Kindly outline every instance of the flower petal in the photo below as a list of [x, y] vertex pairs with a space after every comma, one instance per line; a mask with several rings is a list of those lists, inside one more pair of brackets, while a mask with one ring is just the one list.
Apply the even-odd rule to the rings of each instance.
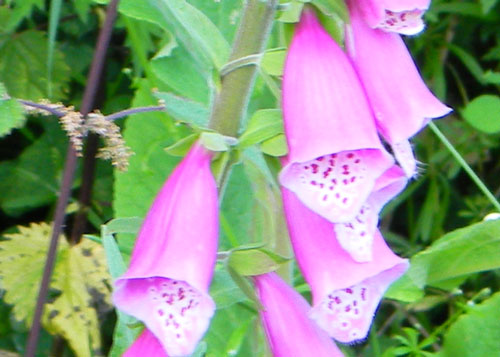
[[[350, 342], [362, 339], [366, 336], [376, 308], [385, 289], [405, 272], [408, 267], [408, 261], [397, 257], [389, 248], [378, 231], [375, 232], [373, 244], [373, 259], [365, 263], [359, 263], [353, 260], [350, 254], [342, 248], [335, 236], [333, 224], [310, 210], [301, 203], [291, 191], [283, 189], [283, 202], [292, 244], [298, 264], [305, 279], [311, 287], [313, 295], [313, 309], [311, 315], [332, 337], [342, 342]], [[343, 289], [355, 289], [360, 295], [363, 287], [368, 289], [367, 301], [363, 301], [363, 309], [356, 311], [345, 311], [344, 315], [333, 314], [333, 310], [329, 310], [330, 296], [341, 293]], [[381, 201], [380, 196], [375, 203]]]
[[405, 142], [425, 126], [430, 119], [440, 117], [449, 113], [451, 109], [442, 104], [429, 90], [422, 79], [404, 43], [399, 35], [372, 29], [364, 23], [356, 6], [350, 6], [351, 14], [350, 35], [346, 37], [346, 45], [348, 53], [364, 87], [376, 118], [378, 128], [384, 138], [392, 145]]
[[148, 356], [161, 357], [168, 357], [158, 339], [146, 328], [141, 334], [127, 350], [123, 355], [123, 357], [144, 357]]
[[258, 296], [264, 309], [260, 313], [265, 330], [273, 356], [278, 357], [287, 357], [291, 356], [298, 357], [339, 357], [343, 355], [326, 333], [317, 326], [307, 315], [310, 309], [309, 305], [302, 296], [289, 286], [275, 273], [270, 273], [262, 275], [255, 276], [256, 290]]

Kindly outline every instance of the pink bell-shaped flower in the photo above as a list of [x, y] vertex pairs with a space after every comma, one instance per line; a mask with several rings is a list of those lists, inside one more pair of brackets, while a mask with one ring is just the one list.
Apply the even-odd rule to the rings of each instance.
[[413, 176], [416, 172], [416, 165], [408, 139], [414, 135], [420, 130], [433, 118], [437, 118], [447, 114], [452, 110], [441, 103], [430, 91], [422, 79], [403, 41], [399, 35], [370, 28], [363, 20], [357, 1], [349, 1], [351, 20], [346, 38], [346, 45], [348, 53], [363, 85], [377, 121], [377, 126], [383, 137], [391, 146], [396, 157], [408, 176]]
[[122, 357], [168, 357], [158, 339], [146, 328], [141, 334], [127, 350]]
[[311, 287], [313, 300], [313, 307], [309, 315], [313, 319], [333, 338], [345, 344], [366, 338], [376, 309], [384, 293], [390, 284], [401, 276], [408, 268], [408, 261], [397, 256], [391, 251], [378, 231], [375, 232], [373, 244], [373, 259], [365, 263], [356, 262], [351, 257], [340, 245], [334, 234], [333, 224], [307, 208], [288, 189], [283, 189], [283, 203], [291, 240], [297, 262], [305, 279]]
[[334, 223], [334, 230], [338, 241], [342, 248], [348, 252], [355, 261], [360, 262], [367, 262], [373, 260], [373, 240], [376, 233], [379, 219], [378, 217], [381, 210], [385, 204], [401, 192], [405, 187], [408, 180], [403, 170], [396, 164], [376, 180], [374, 189], [361, 209], [354, 219], [348, 222], [338, 223]]
[[406, 35], [414, 35], [422, 31], [425, 26], [422, 17], [425, 12], [428, 8], [430, 4], [430, 0], [349, 0], [351, 7], [357, 7], [363, 20], [369, 27], [379, 29], [388, 32], [394, 32]]
[[285, 164], [279, 178], [282, 185], [295, 193], [306, 206], [332, 222], [345, 222], [354, 218], [371, 192], [377, 178], [393, 164], [393, 159], [384, 149], [378, 137], [374, 119], [358, 77], [345, 53], [321, 26], [312, 9], [306, 8], [296, 29], [288, 53], [284, 70], [282, 103], [285, 129], [289, 151], [288, 156], [283, 160]]
[[143, 223], [134, 247], [129, 267], [125, 274], [115, 281], [114, 302], [118, 308], [142, 321], [151, 332], [159, 341], [169, 356], [183, 356], [191, 354], [207, 328], [216, 307], [208, 292], [216, 259], [218, 232], [218, 201], [216, 184], [210, 170], [211, 154], [197, 142], [187, 155], [172, 173], [158, 194]]
[[276, 273], [268, 273], [254, 277], [258, 297], [264, 309], [260, 313], [262, 322], [274, 357], [342, 357], [343, 355], [335, 344], [322, 329], [317, 326], [307, 315], [310, 309], [309, 305], [303, 297], [291, 287], [286, 284]]

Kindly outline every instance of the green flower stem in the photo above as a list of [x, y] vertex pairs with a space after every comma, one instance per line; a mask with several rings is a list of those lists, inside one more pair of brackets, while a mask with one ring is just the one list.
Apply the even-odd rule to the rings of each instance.
[[495, 208], [500, 213], [500, 204], [496, 198], [489, 190], [486, 186], [467, 163], [460, 154], [448, 140], [445, 136], [433, 122], [430, 122], [428, 125], [434, 133], [437, 136], [450, 152], [456, 160], [470, 177], [473, 181], [484, 194]]
[[[241, 120], [246, 110], [257, 72], [257, 65], [252, 63], [233, 68], [223, 76], [220, 91], [215, 101], [209, 123], [210, 128], [224, 135], [231, 136], [237, 136]], [[250, 58], [261, 53], [265, 48], [273, 22], [278, 0], [248, 0], [239, 27], [228, 63], [235, 63], [240, 59], [245, 57]]]

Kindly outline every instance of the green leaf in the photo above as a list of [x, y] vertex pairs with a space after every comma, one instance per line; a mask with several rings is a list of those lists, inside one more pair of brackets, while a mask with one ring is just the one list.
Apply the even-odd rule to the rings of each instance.
[[44, 8], [44, 0], [22, 0], [20, 1], [16, 1], [6, 26], [7, 31], [13, 31], [17, 25], [25, 18], [30, 16], [32, 12], [35, 7], [42, 9]]
[[81, 21], [85, 23], [87, 22], [90, 6], [92, 2], [92, 0], [73, 0], [73, 5], [78, 16]]
[[443, 348], [438, 355], [440, 357], [451, 357], [458, 356], [465, 357], [488, 356], [500, 356], [500, 293], [496, 293], [488, 299], [479, 305], [471, 306], [467, 307], [467, 313], [459, 317], [457, 321], [451, 326], [444, 336]]
[[[139, 228], [141, 219], [135, 218], [119, 218], [111, 221], [102, 227], [102, 241], [106, 256], [107, 263], [110, 274], [113, 279], [117, 278], [125, 272], [126, 266], [112, 233], [135, 233]], [[127, 349], [134, 341], [140, 331], [138, 328], [131, 328], [138, 320], [118, 310], [117, 311], [117, 320], [113, 336], [113, 344], [108, 356], [113, 357], [117, 357], [122, 356]]]
[[[178, 46], [172, 50], [170, 56], [157, 57], [151, 61], [151, 67], [154, 73], [160, 80], [182, 96], [191, 99], [194, 103], [209, 103], [209, 87], [210, 75], [206, 68], [200, 68], [190, 57], [187, 49], [182, 46]], [[176, 98], [166, 98], [166, 100], [171, 102]], [[179, 100], [175, 104], [179, 105]]]
[[465, 120], [476, 129], [485, 133], [491, 134], [500, 132], [500, 97], [495, 95], [489, 95], [485, 94], [475, 98], [463, 109], [462, 114]]
[[189, 125], [200, 128], [206, 128], [208, 124], [209, 110], [204, 105], [182, 97], [177, 96], [171, 93], [161, 92], [155, 92], [154, 95], [165, 103], [166, 111], [176, 119]]
[[500, 85], [500, 72], [493, 71], [489, 70], [487, 70], [483, 75], [483, 80], [487, 83], [489, 84]]
[[247, 128], [240, 138], [240, 147], [243, 148], [257, 144], [272, 138], [279, 134], [284, 133], [281, 110], [277, 109], [263, 109], [257, 111], [250, 119]]
[[264, 274], [278, 269], [280, 265], [288, 261], [287, 259], [264, 249], [251, 249], [247, 250], [238, 250], [231, 252], [228, 263], [231, 268], [240, 275], [245, 276], [250, 276]]
[[485, 83], [483, 70], [480, 64], [476, 59], [476, 58], [463, 49], [455, 45], [449, 44], [448, 46], [450, 51], [454, 54], [461, 60], [464, 65], [479, 82], [484, 85]]
[[299, 21], [300, 19], [300, 15], [304, 6], [304, 4], [303, 3], [296, 0], [292, 0], [291, 2], [286, 5], [288, 5], [286, 9], [282, 12], [278, 18], [278, 22], [279, 21], [286, 23], [295, 23]]
[[[70, 247], [63, 236], [60, 235], [56, 262], [50, 287], [59, 294], [52, 302], [46, 304], [42, 322], [45, 329], [53, 334], [57, 334], [65, 338], [77, 356], [92, 356], [98, 354], [101, 345], [97, 313], [94, 306], [109, 307], [110, 303], [110, 280], [105, 263], [104, 252], [101, 246], [89, 240], [83, 240], [79, 244]], [[2, 287], [7, 291], [4, 298], [7, 303], [14, 305], [13, 311], [16, 319], [25, 321], [28, 326], [31, 322], [48, 248], [49, 238], [53, 227], [45, 223], [37, 224], [32, 223], [29, 227], [18, 227], [19, 233], [4, 235], [9, 239], [0, 245], [0, 272]], [[18, 279], [21, 271], [23, 275], [22, 279]]]
[[[447, 233], [428, 248], [412, 257], [410, 267], [406, 274], [392, 286], [386, 296], [393, 298], [406, 297], [408, 301], [418, 297], [417, 289], [421, 290], [426, 286], [438, 286], [442, 283], [455, 278], [466, 276], [475, 273], [500, 268], [500, 220], [493, 220], [479, 223]], [[408, 290], [409, 294], [400, 293]]]
[[[33, 223], [28, 227], [18, 226], [19, 233], [8, 234], [4, 235], [8, 240], [0, 242], [0, 283], [2, 287], [6, 292], [3, 298], [6, 303], [13, 305], [13, 314], [16, 319], [21, 321], [25, 321], [26, 325], [30, 326], [33, 316], [35, 304], [45, 263], [48, 245], [48, 239], [52, 230], [51, 226], [45, 223], [37, 224]], [[67, 250], [67, 244], [64, 238], [60, 237], [57, 255], [61, 256], [62, 251]], [[22, 279], [19, 278], [22, 272]]]
[[178, 38], [188, 50], [192, 54], [203, 64], [207, 64], [207, 61], [212, 62], [218, 70], [225, 64], [229, 55], [230, 48], [226, 40], [211, 20], [196, 8], [188, 3], [184, 0], [147, 0], [143, 1], [125, 0], [120, 3], [120, 11], [129, 16], [146, 20], [157, 24], [161, 27], [174, 33], [176, 38]]
[[238, 286], [234, 281], [223, 263], [217, 263], [215, 270], [214, 275], [210, 288], [210, 295], [214, 300], [218, 309], [223, 309], [232, 305], [246, 300], [246, 297]]
[[0, 193], [0, 205], [4, 211], [11, 215], [17, 215], [26, 211], [55, 200], [58, 194], [59, 186], [59, 175], [64, 162], [67, 140], [60, 128], [57, 119], [44, 117], [42, 119], [42, 124], [46, 131], [41, 137], [28, 147], [24, 151], [16, 160], [0, 162]]
[[23, 126], [25, 122], [25, 118], [24, 111], [22, 106], [17, 100], [13, 99], [0, 99], [0, 137], [7, 135], [15, 128], [19, 128]]
[[111, 306], [110, 293], [110, 277], [107, 271], [105, 256], [102, 246], [89, 240], [82, 240], [80, 243], [67, 249], [60, 257], [52, 278], [51, 287], [62, 292], [53, 302], [46, 304], [43, 321], [44, 326], [50, 333], [59, 335], [65, 338], [76, 355], [80, 357], [89, 357], [98, 354], [101, 347], [99, 323], [95, 304]]
[[181, 157], [184, 157], [187, 153], [193, 144], [199, 137], [200, 135], [197, 133], [190, 135], [180, 140], [166, 148], [165, 149], [166, 152], [170, 155]]
[[316, 6], [326, 15], [332, 17], [336, 17], [340, 18], [344, 22], [349, 22], [349, 16], [346, 4], [343, 0], [312, 0], [311, 2]]
[[228, 151], [230, 146], [236, 145], [238, 142], [236, 138], [229, 137], [218, 133], [212, 132], [202, 132], [200, 136], [200, 140], [201, 144], [205, 146], [208, 149], [212, 151]]
[[270, 49], [265, 52], [260, 64], [261, 68], [269, 74], [275, 76], [279, 76], [283, 75], [283, 69], [285, 61], [286, 55], [286, 49], [282, 48], [273, 48], [275, 49]]
[[0, 82], [4, 83], [10, 95], [14, 97], [33, 100], [37, 100], [42, 98], [57, 99], [64, 98], [67, 90], [70, 73], [69, 67], [65, 64], [62, 53], [56, 49], [54, 52], [53, 63], [52, 90], [52, 96], [49, 96], [48, 89], [48, 82], [46, 60], [48, 52], [48, 43], [43, 33], [39, 31], [29, 30], [10, 37], [0, 46]]
[[261, 147], [262, 152], [268, 155], [278, 157], [284, 156], [288, 153], [288, 149], [285, 134], [280, 134], [262, 142]]

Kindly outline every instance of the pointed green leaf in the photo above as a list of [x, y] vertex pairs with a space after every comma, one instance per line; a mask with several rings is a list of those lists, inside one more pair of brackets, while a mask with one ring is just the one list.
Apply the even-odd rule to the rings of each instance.
[[466, 121], [475, 128], [485, 133], [491, 134], [500, 132], [500, 96], [485, 94], [475, 98], [463, 109], [462, 114]]

